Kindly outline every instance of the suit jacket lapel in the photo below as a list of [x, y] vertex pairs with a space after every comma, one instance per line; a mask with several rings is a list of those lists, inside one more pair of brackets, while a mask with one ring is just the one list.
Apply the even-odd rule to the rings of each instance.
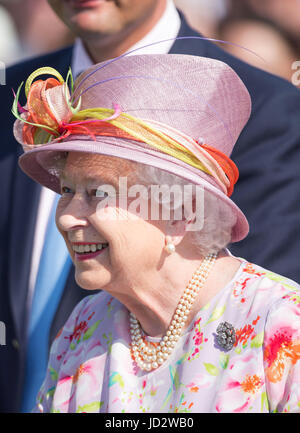
[[[174, 54], [186, 54], [200, 56], [206, 56], [206, 48], [207, 42], [203, 40], [199, 39], [194, 39], [176, 39], [169, 52], [169, 53]], [[181, 20], [181, 26], [177, 37], [185, 37], [189, 36], [198, 37], [204, 37], [198, 33], [189, 26], [182, 13], [179, 12]]]
[[57, 65], [53, 66], [54, 68], [58, 70], [65, 80], [69, 69], [70, 66], [71, 68], [72, 61], [73, 47], [71, 46], [72, 47], [68, 47], [63, 50], [59, 52], [59, 55], [57, 59]]

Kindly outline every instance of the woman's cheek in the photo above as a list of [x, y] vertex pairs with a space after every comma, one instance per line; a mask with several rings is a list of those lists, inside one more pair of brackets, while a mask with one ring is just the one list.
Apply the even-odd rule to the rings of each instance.
[[95, 215], [99, 223], [104, 222], [112, 222], [117, 221], [126, 217], [126, 210], [120, 208], [116, 206], [111, 205], [104, 200], [97, 203]]
[[57, 228], [62, 237], [63, 237], [72, 260], [74, 259], [74, 252], [70, 243], [68, 239], [68, 235], [66, 231], [63, 228], [60, 219], [64, 213], [65, 209], [67, 206], [70, 200], [69, 201], [68, 197], [61, 196], [61, 197], [58, 202], [56, 211], [55, 220]]

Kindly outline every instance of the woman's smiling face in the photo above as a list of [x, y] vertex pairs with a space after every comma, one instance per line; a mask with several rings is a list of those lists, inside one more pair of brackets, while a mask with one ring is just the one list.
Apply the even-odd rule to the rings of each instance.
[[[64, 238], [75, 266], [75, 275], [77, 283], [82, 287], [89, 290], [102, 289], [115, 293], [122, 290], [138, 278], [138, 273], [145, 273], [158, 268], [165, 240], [164, 225], [162, 221], [149, 221], [128, 210], [128, 206], [123, 205], [118, 194], [119, 177], [127, 178], [128, 186], [133, 184], [135, 166], [132, 162], [118, 158], [75, 152], [70, 152], [68, 156], [61, 177], [61, 188], [62, 196], [57, 207], [56, 219], [57, 227]], [[105, 208], [101, 206], [107, 195], [100, 187], [104, 185], [112, 185], [117, 195]]]

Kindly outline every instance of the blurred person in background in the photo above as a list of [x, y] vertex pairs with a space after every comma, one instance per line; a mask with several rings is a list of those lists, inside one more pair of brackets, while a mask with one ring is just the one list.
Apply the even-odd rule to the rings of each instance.
[[21, 53], [21, 49], [17, 33], [17, 30], [11, 16], [6, 10], [0, 3], [0, 61], [6, 64], [12, 63], [15, 59], [20, 57]]
[[[227, 15], [219, 22], [218, 31], [218, 38], [234, 44], [221, 45], [225, 50], [251, 64], [272, 73], [280, 76], [290, 81], [293, 74], [292, 66], [294, 62], [300, 59], [300, 0], [291, 0], [287, 2], [275, 0], [257, 1], [259, 0], [231, 0], [228, 4]], [[247, 50], [240, 49], [240, 46], [247, 48]]]
[[246, 0], [246, 1], [255, 13], [260, 16], [270, 20], [287, 33], [289, 37], [294, 39], [294, 43], [298, 46], [300, 52], [300, 0], [290, 0], [286, 1], [278, 0]]
[[[17, 52], [13, 52], [10, 58], [10, 62], [14, 62], [30, 57], [53, 51], [72, 43], [73, 37], [68, 28], [65, 27], [50, 8], [46, 0], [0, 0], [0, 5], [10, 16], [17, 34], [18, 42], [20, 48]], [[6, 33], [4, 40], [8, 48], [11, 37]]]
[[183, 11], [191, 27], [203, 34], [207, 37], [212, 38], [216, 38], [218, 34], [218, 24], [221, 19], [223, 19], [226, 14], [228, 0], [175, 0], [174, 2], [177, 8]]
[[[285, 275], [296, 281], [300, 281], [299, 256], [299, 242], [295, 234], [298, 228], [300, 206], [298, 198], [300, 183], [298, 172], [300, 161], [300, 95], [297, 89], [284, 80], [253, 67], [232, 56], [211, 42], [199, 39], [200, 34], [190, 28], [182, 14], [178, 12], [172, 0], [49, 0], [49, 4], [60, 18], [76, 37], [74, 45], [18, 64], [7, 70], [7, 86], [1, 86], [1, 107], [0, 126], [2, 134], [2, 144], [0, 152], [0, 183], [6, 187], [0, 189], [0, 238], [4, 247], [0, 252], [0, 320], [6, 324], [7, 336], [7, 345], [1, 348], [0, 367], [0, 411], [29, 411], [45, 372], [49, 346], [74, 307], [87, 294], [75, 284], [73, 269], [53, 232], [56, 197], [27, 178], [18, 167], [18, 160], [21, 150], [12, 134], [13, 116], [9, 114], [13, 98], [11, 88], [16, 89], [36, 69], [46, 66], [56, 68], [65, 79], [71, 64], [74, 77], [92, 65], [148, 44], [152, 45], [134, 52], [139, 54], [156, 53], [169, 53], [187, 54], [218, 59], [232, 67], [242, 79], [251, 95], [252, 103], [252, 115], [231, 156], [240, 169], [240, 178], [233, 197], [238, 206], [247, 213], [251, 228], [249, 238], [230, 248], [233, 254]], [[21, 91], [20, 104], [25, 105], [25, 94]], [[156, 45], [152, 43], [166, 39], [170, 41]], [[198, 140], [202, 140], [200, 127]]]

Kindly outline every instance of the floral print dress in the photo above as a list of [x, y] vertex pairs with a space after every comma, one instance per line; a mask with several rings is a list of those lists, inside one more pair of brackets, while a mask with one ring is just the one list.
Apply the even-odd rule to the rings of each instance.
[[[56, 338], [51, 349], [47, 374], [38, 396], [34, 412], [110, 412], [114, 413], [161, 412], [167, 413], [184, 412], [300, 412], [300, 287], [294, 282], [241, 259], [241, 265], [233, 279], [204, 307], [199, 311], [189, 328], [182, 336], [170, 357], [157, 369], [151, 372], [145, 372], [138, 369], [130, 355], [129, 312], [119, 301], [104, 292], [88, 296], [77, 305], [67, 322]], [[234, 345], [229, 351], [220, 346], [216, 338], [218, 325], [226, 321], [235, 328], [236, 336]], [[149, 341], [159, 341], [148, 336]]]

